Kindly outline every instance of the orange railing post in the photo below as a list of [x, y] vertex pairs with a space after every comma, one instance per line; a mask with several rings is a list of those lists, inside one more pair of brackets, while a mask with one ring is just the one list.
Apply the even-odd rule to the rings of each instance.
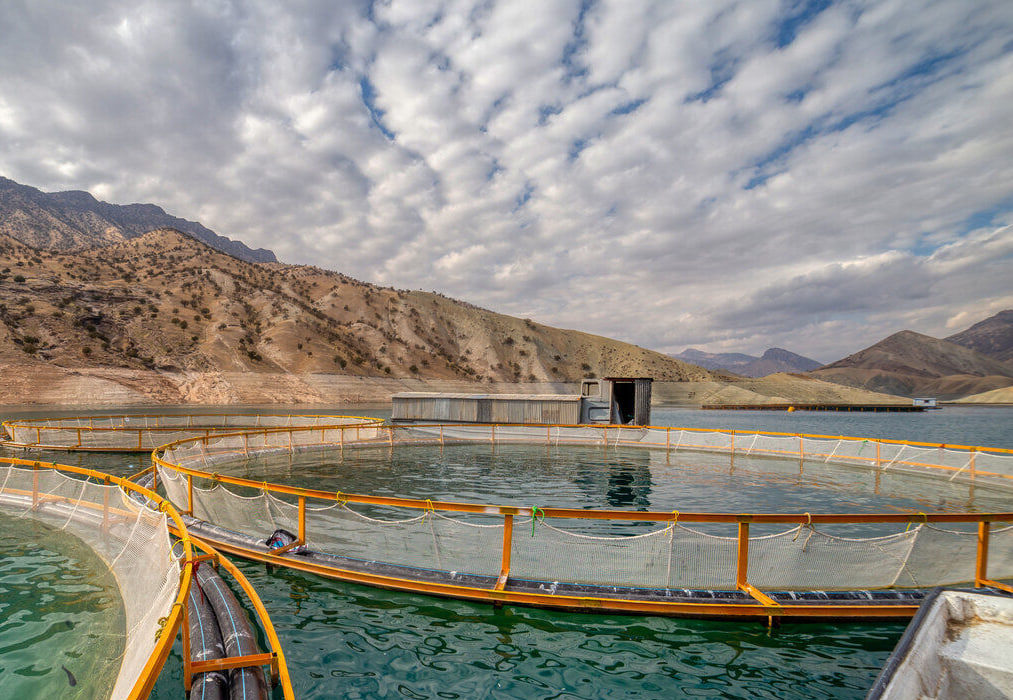
[[990, 525], [989, 521], [981, 520], [978, 525], [977, 552], [976, 559], [975, 582], [975, 587], [982, 587], [988, 579], [987, 572], [989, 541]]
[[506, 514], [504, 517], [504, 527], [502, 548], [501, 569], [500, 575], [495, 586], [495, 590], [503, 590], [505, 586], [509, 576], [512, 548], [513, 514]]
[[306, 513], [305, 509], [306, 503], [305, 495], [298, 498], [298, 530], [297, 537], [300, 542], [305, 543], [306, 541]]
[[736, 587], [740, 589], [744, 588], [748, 583], [749, 531], [749, 522], [745, 521], [739, 521], [738, 527], [737, 563], [736, 568]]

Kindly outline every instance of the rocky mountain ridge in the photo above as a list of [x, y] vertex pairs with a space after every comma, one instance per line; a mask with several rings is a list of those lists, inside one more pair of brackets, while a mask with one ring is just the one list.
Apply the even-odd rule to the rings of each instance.
[[1008, 363], [1013, 361], [1013, 309], [1007, 309], [987, 318], [956, 334], [948, 336], [945, 340], [979, 352], [999, 361]]
[[115, 205], [100, 201], [85, 191], [71, 191], [48, 193], [0, 176], [0, 232], [38, 249], [70, 251], [103, 246], [135, 238], [155, 229], [171, 228], [181, 231], [220, 251], [249, 262], [276, 262], [276, 255], [268, 249], [251, 249], [243, 243], [217, 234], [199, 223], [172, 216], [155, 204]]
[[1013, 366], [961, 345], [904, 329], [871, 346], [812, 372], [810, 376], [855, 387], [905, 396], [931, 396], [943, 399], [952, 399], [991, 391], [1013, 385]]
[[100, 367], [164, 371], [286, 373], [331, 373], [366, 376], [494, 381], [568, 382], [589, 374], [646, 375], [662, 380], [710, 380], [712, 373], [652, 351], [615, 340], [502, 315], [432, 293], [378, 287], [315, 267], [249, 263], [221, 253], [178, 231], [162, 229], [109, 246], [70, 253], [37, 249], [0, 234], [0, 251], [7, 262], [0, 274], [0, 360], [49, 364], [67, 368]]
[[672, 357], [712, 370], [725, 370], [744, 377], [758, 378], [781, 372], [790, 373], [806, 372], [821, 367], [822, 363], [781, 348], [769, 348], [759, 357], [741, 353], [707, 353], [691, 347]]

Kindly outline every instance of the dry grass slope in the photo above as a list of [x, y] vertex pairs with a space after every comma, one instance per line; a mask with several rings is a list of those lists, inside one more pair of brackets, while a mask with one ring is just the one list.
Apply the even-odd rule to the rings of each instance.
[[33, 248], [0, 234], [0, 252], [6, 262], [0, 274], [0, 359], [9, 364], [46, 366], [74, 370], [115, 369], [169, 373], [337, 374], [350, 376], [510, 382], [571, 382], [590, 374], [644, 375], [672, 381], [711, 379], [711, 373], [658, 353], [607, 338], [560, 329], [495, 313], [435, 294], [382, 288], [314, 267], [245, 262], [221, 253], [175, 230], [159, 230], [116, 244], [70, 254]]

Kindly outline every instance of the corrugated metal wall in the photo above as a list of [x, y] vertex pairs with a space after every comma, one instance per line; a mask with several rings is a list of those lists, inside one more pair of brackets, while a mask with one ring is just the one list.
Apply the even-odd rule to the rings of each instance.
[[651, 407], [652, 379], [635, 379], [635, 411], [634, 424], [639, 425], [650, 425]]
[[456, 422], [509, 423], [529, 424], [538, 423], [566, 424], [570, 425], [580, 423], [580, 399], [576, 396], [571, 399], [499, 399], [494, 396], [480, 397], [403, 397], [393, 396], [392, 416], [393, 420], [416, 420]]

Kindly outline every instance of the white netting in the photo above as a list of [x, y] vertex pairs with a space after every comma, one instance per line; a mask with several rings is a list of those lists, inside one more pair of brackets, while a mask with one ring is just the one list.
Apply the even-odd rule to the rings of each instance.
[[373, 422], [377, 419], [348, 416], [324, 415], [305, 416], [289, 415], [205, 414], [184, 415], [129, 415], [94, 417], [78, 417], [54, 419], [28, 419], [9, 422], [6, 426], [10, 437], [9, 444], [17, 446], [44, 446], [68, 449], [149, 450], [174, 441], [210, 436], [217, 433], [270, 428], [352, 425]]
[[643, 534], [613, 537], [586, 534], [548, 524], [544, 519], [536, 519], [534, 528], [525, 532], [523, 526], [514, 532], [510, 577], [530, 580], [647, 588], [734, 588], [736, 539], [732, 537], [716, 536], [678, 525], [655, 528]]
[[36, 519], [74, 534], [92, 548], [110, 568], [116, 579], [125, 610], [125, 635], [122, 660], [111, 698], [126, 697], [143, 672], [154, 649], [161, 626], [158, 620], [168, 615], [179, 592], [180, 566], [172, 551], [166, 516], [162, 513], [140, 505], [117, 486], [71, 477], [51, 469], [33, 469], [0, 464], [0, 508], [21, 517]]
[[[762, 589], [785, 590], [872, 589], [893, 587], [905, 566], [918, 532], [912, 531], [883, 536], [859, 538], [835, 536], [812, 527], [798, 527], [784, 532], [750, 539], [748, 577], [750, 582]], [[973, 574], [973, 565], [963, 575]]]
[[[795, 480], [806, 478], [903, 498], [914, 477], [926, 498], [955, 498], [954, 478], [968, 486], [967, 499], [973, 502], [975, 485], [1009, 489], [1013, 482], [1002, 476], [987, 477], [982, 473], [1013, 474], [1013, 456], [995, 452], [887, 443], [875, 440], [664, 428], [458, 424], [454, 425], [345, 427], [316, 431], [285, 431], [212, 438], [176, 446], [162, 456], [169, 463], [214, 472], [267, 456], [293, 459], [295, 452], [385, 445], [475, 442], [594, 445], [606, 449], [628, 445], [649, 448], [662, 460], [681, 449], [703, 452], [703, 460], [731, 460], [736, 469], [759, 469]], [[809, 527], [788, 525], [755, 530], [750, 540], [748, 578], [755, 586], [777, 590], [820, 590], [934, 586], [974, 581], [978, 526], [970, 522], [953, 526], [877, 524]], [[511, 578], [645, 588], [735, 588], [737, 541], [734, 525], [718, 526], [612, 523], [536, 518], [534, 524], [516, 522], [511, 547]], [[308, 500], [305, 524], [310, 548], [362, 561], [496, 576], [502, 556], [502, 517], [458, 517], [451, 513]], [[264, 540], [278, 527], [297, 532], [297, 505], [259, 490], [234, 489], [196, 478], [193, 494], [195, 516]], [[996, 526], [990, 540], [990, 578], [1013, 578], [1013, 530]], [[187, 509], [186, 479], [162, 467], [159, 474], [173, 503]]]

